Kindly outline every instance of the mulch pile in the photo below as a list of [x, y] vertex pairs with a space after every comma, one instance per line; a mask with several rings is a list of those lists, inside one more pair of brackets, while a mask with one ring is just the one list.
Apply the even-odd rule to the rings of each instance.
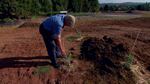
[[[110, 81], [106, 83], [108, 83], [111, 81], [115, 82], [111, 84], [127, 84], [127, 83], [131, 84], [135, 84], [134, 77], [130, 69], [126, 69], [125, 66], [124, 66], [127, 60], [127, 58], [129, 54], [129, 50], [128, 48], [124, 43], [118, 42], [119, 40], [114, 39], [110, 37], [105, 36], [101, 39], [95, 37], [91, 37], [85, 38], [82, 44], [81, 43], [80, 53], [81, 53], [80, 57], [81, 59], [90, 61], [94, 63], [94, 71], [98, 72], [100, 75], [100, 76], [104, 77], [104, 80], [108, 81]], [[109, 79], [111, 80], [106, 80]]]

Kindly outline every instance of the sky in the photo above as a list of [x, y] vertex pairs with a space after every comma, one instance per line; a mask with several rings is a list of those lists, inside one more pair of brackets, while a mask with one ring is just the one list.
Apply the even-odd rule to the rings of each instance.
[[150, 0], [99, 0], [100, 3], [116, 3], [129, 2], [150, 2]]

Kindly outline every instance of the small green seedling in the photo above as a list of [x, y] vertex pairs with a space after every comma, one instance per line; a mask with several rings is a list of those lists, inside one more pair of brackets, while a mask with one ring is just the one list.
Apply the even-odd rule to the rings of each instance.
[[134, 56], [130, 53], [127, 57], [125, 64], [124, 63], [125, 68], [130, 69], [131, 66], [133, 62]]
[[50, 66], [38, 66], [37, 68], [33, 73], [33, 75], [38, 75], [42, 74], [49, 73], [51, 69]]
[[73, 55], [70, 53], [69, 53], [66, 59], [67, 62], [70, 67], [71, 64], [72, 59], [73, 61]]
[[131, 64], [133, 63], [134, 57], [131, 53], [131, 51], [132, 53], [134, 49], [139, 36], [141, 32], [141, 30], [139, 30], [135, 40], [131, 49], [130, 53], [127, 57], [126, 63], [124, 64], [125, 66], [125, 68], [130, 69]]

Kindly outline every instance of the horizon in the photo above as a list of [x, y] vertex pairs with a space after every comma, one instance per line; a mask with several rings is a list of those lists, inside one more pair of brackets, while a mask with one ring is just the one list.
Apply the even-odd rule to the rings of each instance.
[[110, 1], [106, 0], [99, 0], [99, 3], [121, 3], [132, 2], [136, 2], [134, 3], [138, 2], [139, 3], [143, 3], [150, 2], [150, 0], [131, 0], [133, 1], [129, 0], [108, 0]]

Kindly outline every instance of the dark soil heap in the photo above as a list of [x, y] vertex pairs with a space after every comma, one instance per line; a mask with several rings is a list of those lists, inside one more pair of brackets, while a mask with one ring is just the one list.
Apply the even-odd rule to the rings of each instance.
[[122, 43], [119, 43], [118, 40], [116, 40], [106, 36], [104, 36], [103, 39], [101, 39], [93, 37], [86, 38], [83, 42], [81, 46], [81, 54], [80, 58], [83, 59], [90, 61], [94, 63], [94, 73], [96, 70], [96, 74], [98, 71], [98, 74], [102, 77], [106, 84], [108, 83], [111, 84], [135, 84], [134, 77], [131, 71], [130, 70], [125, 68], [124, 65], [126, 63], [129, 52], [128, 48]]

